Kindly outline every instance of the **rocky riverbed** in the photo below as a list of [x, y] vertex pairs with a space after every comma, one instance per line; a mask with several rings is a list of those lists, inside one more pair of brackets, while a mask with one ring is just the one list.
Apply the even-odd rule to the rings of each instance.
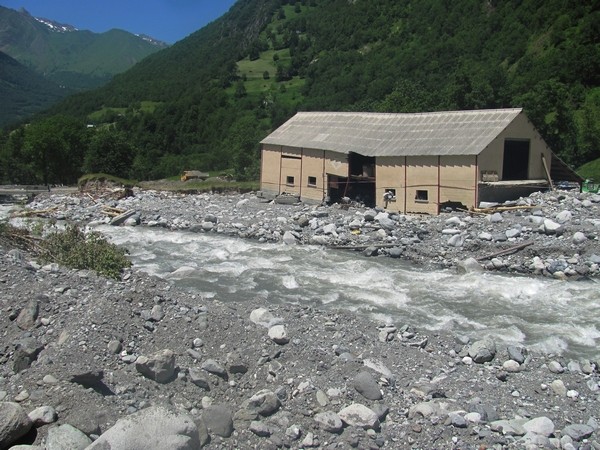
[[136, 190], [130, 196], [117, 200], [106, 193], [99, 195], [79, 193], [68, 195], [41, 194], [28, 206], [31, 210], [44, 211], [44, 217], [86, 223], [110, 223], [112, 219], [107, 212], [128, 211], [123, 224], [132, 226], [141, 225], [204, 233], [219, 233], [267, 242], [282, 241], [291, 245], [313, 244], [355, 249], [371, 256], [387, 256], [407, 259], [425, 267], [445, 268], [462, 267], [468, 270], [486, 270], [547, 276], [561, 279], [600, 276], [600, 195], [570, 191], [540, 192], [514, 202], [496, 206], [487, 213], [471, 213], [464, 211], [450, 211], [437, 216], [416, 217], [353, 205], [332, 205], [280, 204], [256, 194], [232, 195], [210, 194], [188, 195], [160, 191]]
[[[131, 269], [118, 281], [107, 280], [87, 271], [72, 271], [54, 265], [40, 266], [30, 254], [3, 247], [0, 251], [0, 448], [67, 449], [187, 449], [350, 448], [431, 449], [535, 448], [600, 449], [600, 361], [538, 354], [522, 347], [501, 345], [485, 338], [426, 334], [407, 323], [379, 323], [344, 310], [320, 309], [310, 305], [268, 305], [258, 296], [242, 302], [203, 298]], [[223, 233], [266, 241], [283, 240], [294, 246], [306, 243], [361, 246], [370, 253], [405, 258], [427, 265], [448, 267], [528, 241], [534, 243], [511, 255], [482, 260], [483, 268], [567, 278], [597, 275], [596, 197], [565, 192], [541, 194], [520, 201], [532, 207], [483, 216], [452, 212], [435, 218], [411, 218], [353, 206], [282, 205], [268, 202], [257, 195], [181, 195], [147, 191], [122, 199], [82, 194], [39, 197], [30, 207], [50, 217], [86, 223], [111, 221], [107, 207], [131, 212], [125, 223], [209, 233]], [[472, 260], [467, 270], [479, 270]], [[577, 232], [586, 238], [577, 244]]]

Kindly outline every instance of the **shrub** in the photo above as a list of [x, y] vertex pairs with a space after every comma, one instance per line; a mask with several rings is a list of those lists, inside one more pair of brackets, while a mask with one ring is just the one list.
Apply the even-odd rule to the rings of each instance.
[[75, 269], [88, 269], [111, 278], [119, 279], [123, 269], [131, 266], [131, 262], [126, 257], [126, 251], [109, 242], [97, 232], [84, 233], [79, 227], [71, 225], [63, 231], [53, 233], [41, 242], [39, 246], [39, 255], [41, 260], [45, 262], [54, 262]]

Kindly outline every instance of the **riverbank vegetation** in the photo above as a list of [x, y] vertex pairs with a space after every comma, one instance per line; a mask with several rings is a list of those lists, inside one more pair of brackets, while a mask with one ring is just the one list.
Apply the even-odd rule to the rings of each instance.
[[91, 270], [110, 278], [119, 279], [123, 270], [131, 266], [131, 262], [127, 259], [126, 250], [111, 243], [98, 232], [85, 232], [79, 227], [75, 225], [69, 225], [63, 230], [54, 230], [50, 232], [45, 232], [43, 227], [34, 226], [32, 230], [14, 227], [6, 222], [0, 222], [0, 244], [6, 248], [17, 248], [28, 251], [37, 256], [42, 263], [56, 263], [69, 268], [80, 270]]

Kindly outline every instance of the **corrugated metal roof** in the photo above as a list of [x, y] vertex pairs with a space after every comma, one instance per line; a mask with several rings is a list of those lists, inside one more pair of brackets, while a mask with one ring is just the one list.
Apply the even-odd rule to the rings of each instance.
[[261, 143], [294, 147], [328, 150], [341, 153], [354, 152], [365, 156], [470, 155], [478, 154], [512, 122], [521, 112], [521, 108], [505, 109], [416, 113], [365, 113], [343, 112], [299, 112], [264, 139]]

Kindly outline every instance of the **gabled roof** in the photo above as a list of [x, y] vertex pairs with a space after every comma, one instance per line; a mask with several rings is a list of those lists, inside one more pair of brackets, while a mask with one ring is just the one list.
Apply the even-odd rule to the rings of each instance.
[[264, 139], [260, 143], [295, 147], [328, 150], [345, 154], [353, 152], [366, 156], [465, 155], [476, 155], [482, 151], [523, 111], [519, 108], [504, 109], [418, 113], [366, 113], [344, 112], [299, 112]]

